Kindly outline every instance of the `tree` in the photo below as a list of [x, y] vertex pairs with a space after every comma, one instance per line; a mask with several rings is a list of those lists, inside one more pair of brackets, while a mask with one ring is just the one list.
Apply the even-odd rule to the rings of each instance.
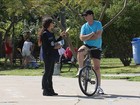
[[[140, 33], [139, 31], [140, 25], [139, 27], [140, 21], [139, 19], [140, 15], [139, 13], [140, 9], [140, 3], [136, 0], [137, 1], [131, 0], [129, 0], [128, 4], [127, 5], [127, 11], [119, 17], [117, 21], [113, 23], [110, 27], [108, 27], [105, 31], [106, 36], [104, 36], [104, 41], [107, 47], [107, 52], [111, 52], [114, 56], [120, 58], [120, 59], [124, 65], [125, 66], [129, 66], [132, 60], [132, 51], [131, 44], [132, 38], [137, 37], [138, 37]], [[117, 3], [115, 5], [111, 7], [111, 10], [108, 10], [108, 20], [110, 20], [110, 15], [112, 15], [116, 12], [118, 8], [121, 8], [118, 2], [119, 1], [113, 1]]]
[[[89, 8], [93, 8], [93, 6], [95, 6], [99, 5], [98, 8], [100, 11], [101, 13], [99, 20], [101, 21], [103, 18], [106, 10], [109, 4], [109, 1], [107, 0], [102, 0], [104, 1], [100, 0], [94, 0], [94, 2], [90, 0], [86, 1], [78, 0], [73, 1], [75, 0], [67, 0], [69, 1], [61, 0], [63, 1], [59, 2], [62, 6], [63, 7], [65, 7], [66, 8], [68, 13], [71, 12], [73, 12], [70, 14], [72, 14], [71, 16], [69, 15], [68, 14], [69, 18], [67, 18], [71, 21], [75, 20], [76, 20], [75, 24], [74, 25], [77, 23], [78, 23], [78, 27], [82, 25], [83, 22], [82, 21], [81, 16], [80, 18], [79, 13], [81, 13], [81, 9], [82, 11], [86, 9], [87, 5]], [[124, 5], [122, 9], [123, 10], [120, 10], [118, 14], [114, 15], [114, 17], [108, 22], [104, 25], [104, 29], [105, 28], [112, 24], [118, 17], [118, 16], [122, 14], [126, 6], [127, 0], [124, 0]], [[67, 38], [66, 39], [70, 46], [75, 57], [76, 59], [76, 57], [72, 43], [70, 38], [69, 37]], [[61, 26], [63, 25], [58, 25], [62, 27], [60, 28], [63, 30], [67, 29]], [[104, 6], [102, 10], [100, 10], [99, 7], [103, 6], [102, 5]], [[73, 16], [74, 16], [73, 20], [71, 20], [71, 18]], [[79, 28], [78, 29], [79, 31]]]
[[[1, 4], [0, 7], [0, 14], [1, 12], [0, 17], [1, 17], [0, 20], [0, 31], [1, 31], [3, 36], [1, 37], [4, 38], [8, 35], [12, 36], [13, 42], [14, 47], [16, 42], [16, 36], [19, 35], [20, 35], [24, 28], [24, 24], [23, 20], [28, 20], [28, 24], [30, 24], [32, 22], [37, 23], [34, 20], [36, 19], [34, 14], [35, 14], [36, 11], [33, 11], [32, 7], [30, 2], [28, 2], [28, 8], [25, 8], [25, 7], [21, 1], [19, 0], [1, 0], [0, 3]], [[2, 44], [0, 44], [0, 46], [2, 46]], [[26, 2], [26, 1], [27, 0], [23, 1]], [[0, 47], [1, 48], [3, 47]]]
[[[66, 30], [66, 28], [71, 27], [69, 33], [69, 37], [66, 38], [67, 44], [68, 42], [70, 46], [75, 57], [76, 58], [73, 47], [74, 43], [78, 48], [81, 44], [81, 41], [79, 41], [79, 33], [81, 25], [85, 22], [84, 21], [79, 15], [81, 13], [85, 10], [87, 9], [91, 9], [94, 10], [95, 14], [95, 18], [101, 20], [104, 26], [104, 29], [113, 23], [123, 12], [126, 6], [127, 0], [118, 1], [120, 2], [118, 11], [115, 11], [113, 15], [110, 15], [110, 18], [106, 17], [107, 13], [111, 8], [114, 2], [114, 0], [67, 0], [41, 0], [1, 0], [2, 7], [1, 12], [2, 10], [3, 15], [0, 16], [4, 17], [1, 19], [3, 20], [0, 25], [0, 29], [6, 34], [13, 31], [11, 29], [14, 27], [15, 29], [14, 31], [17, 31], [16, 27], [24, 28], [21, 31], [32, 28], [34, 34], [37, 34], [37, 28], [38, 28], [41, 21], [42, 16], [50, 16], [54, 17], [54, 18], [61, 30]], [[63, 17], [64, 19], [60, 18], [62, 13], [64, 14]], [[123, 8], [120, 7], [124, 4]], [[66, 21], [62, 21], [65, 19], [66, 19]], [[73, 40], [70, 39], [72, 38]]]

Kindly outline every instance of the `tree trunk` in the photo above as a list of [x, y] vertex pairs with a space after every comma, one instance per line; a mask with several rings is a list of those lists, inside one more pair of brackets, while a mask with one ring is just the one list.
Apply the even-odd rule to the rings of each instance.
[[109, 5], [109, 0], [105, 0], [105, 4], [102, 11], [98, 20], [101, 21], [102, 21], [106, 10], [108, 5]]
[[[70, 38], [68, 34], [67, 38], [66, 36], [64, 40], [67, 42], [68, 45], [71, 49], [73, 55], [76, 60], [77, 58], [77, 56], [73, 46]], [[62, 26], [62, 24], [56, 19], [54, 19], [54, 20], [60, 28], [61, 30], [65, 31], [66, 29], [66, 28]]]
[[114, 16], [108, 23], [103, 26], [104, 29], [111, 25], [113, 22], [117, 20], [118, 16], [119, 16], [123, 13], [125, 9], [127, 4], [127, 0], [124, 0], [124, 5], [122, 9], [123, 10], [118, 11], [120, 12]]
[[124, 66], [130, 66], [132, 59], [130, 58], [120, 58], [120, 59]]
[[3, 43], [2, 38], [2, 32], [0, 32], [0, 59], [2, 56], [2, 41]]
[[[62, 8], [62, 9], [59, 16], [60, 16], [60, 23], [62, 26], [64, 31], [65, 29], [66, 31], [66, 21], [65, 12], [65, 8]], [[66, 40], [64, 38], [64, 43], [65, 43], [63, 47], [66, 48], [68, 46], [66, 42], [65, 44]]]

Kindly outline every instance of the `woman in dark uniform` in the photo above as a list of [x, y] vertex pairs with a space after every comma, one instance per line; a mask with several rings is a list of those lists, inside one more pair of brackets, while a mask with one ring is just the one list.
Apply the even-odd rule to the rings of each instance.
[[54, 91], [53, 86], [52, 77], [54, 69], [55, 57], [57, 56], [54, 56], [58, 53], [57, 49], [59, 49], [61, 47], [57, 42], [63, 39], [61, 38], [67, 34], [64, 32], [61, 33], [60, 37], [56, 40], [53, 32], [52, 31], [53, 27], [54, 29], [54, 23], [52, 19], [50, 18], [47, 19], [46, 19], [43, 21], [42, 28], [43, 26], [42, 31], [41, 29], [39, 36], [40, 34], [40, 40], [42, 48], [43, 54], [43, 58], [45, 66], [45, 71], [42, 79], [42, 83], [43, 95], [46, 96], [50, 96], [59, 95]]

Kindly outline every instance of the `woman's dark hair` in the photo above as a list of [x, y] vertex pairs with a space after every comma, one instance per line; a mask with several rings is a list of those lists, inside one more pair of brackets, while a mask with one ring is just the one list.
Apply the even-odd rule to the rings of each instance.
[[54, 21], [50, 18], [46, 19], [44, 19], [42, 23], [43, 28], [46, 29], [51, 25], [49, 24], [53, 22]]
[[43, 18], [42, 27], [39, 32], [38, 35], [39, 35], [38, 40], [38, 44], [40, 47], [42, 43], [41, 39], [41, 36], [46, 29], [48, 28], [53, 21], [51, 18], [45, 18], [44, 20]]
[[28, 31], [24, 33], [24, 40], [30, 39], [30, 32]]

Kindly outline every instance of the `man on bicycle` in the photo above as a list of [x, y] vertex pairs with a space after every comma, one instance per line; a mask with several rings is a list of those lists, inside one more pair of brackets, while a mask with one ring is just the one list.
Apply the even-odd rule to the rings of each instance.
[[82, 14], [81, 14], [87, 22], [86, 23], [82, 25], [80, 35], [80, 40], [83, 41], [84, 45], [81, 46], [78, 50], [77, 58], [79, 65], [79, 69], [77, 75], [78, 76], [80, 71], [84, 65], [83, 64], [84, 59], [88, 49], [95, 47], [99, 49], [95, 50], [91, 51], [91, 56], [93, 60], [93, 63], [96, 74], [97, 72], [98, 80], [99, 84], [97, 92], [101, 94], [105, 94], [104, 93], [100, 86], [101, 85], [101, 81], [100, 66], [101, 53], [102, 41], [102, 35], [103, 29], [102, 25], [100, 21], [94, 20], [94, 14], [92, 10], [88, 10], [86, 11]]

